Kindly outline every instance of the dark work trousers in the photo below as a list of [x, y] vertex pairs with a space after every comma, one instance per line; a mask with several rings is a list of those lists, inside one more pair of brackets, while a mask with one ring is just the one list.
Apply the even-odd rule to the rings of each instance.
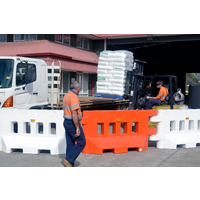
[[[74, 136], [76, 133], [76, 128], [72, 120], [70, 120], [64, 119], [63, 126], [64, 124], [66, 139], [66, 146], [67, 144], [66, 153], [66, 160], [71, 163], [74, 167], [74, 162], [79, 155], [82, 151], [84, 148], [86, 144], [85, 136], [82, 128], [79, 121], [80, 133], [81, 131], [80, 136], [76, 137]], [[74, 143], [77, 142], [77, 144]]]
[[154, 99], [148, 99], [146, 106], [147, 111], [149, 108], [150, 110], [152, 106], [156, 105], [160, 105], [161, 101], [162, 100]]

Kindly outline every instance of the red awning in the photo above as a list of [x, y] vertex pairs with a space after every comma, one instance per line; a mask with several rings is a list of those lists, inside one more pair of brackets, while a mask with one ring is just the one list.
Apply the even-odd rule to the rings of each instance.
[[[48, 64], [46, 65], [50, 65], [52, 64], [52, 60], [59, 60], [61, 63], [61, 68], [65, 70], [72, 71], [78, 71], [90, 73], [97, 73], [97, 65], [92, 64], [88, 63], [80, 62], [72, 60], [69, 60], [61, 58], [57, 59], [59, 58], [52, 56], [48, 57], [38, 57], [41, 58]], [[55, 65], [59, 64], [59, 63], [55, 61]]]
[[77, 71], [81, 71], [92, 72], [96, 73], [97, 71], [98, 57], [95, 53], [80, 49], [61, 44], [60, 44], [46, 40], [38, 40], [36, 41], [15, 42], [1, 43], [0, 44], [0, 56], [16, 56], [35, 57], [33, 58], [41, 57], [45, 57], [54, 58], [61, 61], [61, 68], [66, 69]]
[[129, 36], [137, 36], [142, 34], [90, 34], [93, 35], [97, 37], [117, 37], [122, 36], [120, 37]]
[[142, 37], [146, 37], [149, 35], [145, 34], [89, 34], [95, 37], [103, 39], [107, 38], [109, 39], [113, 38], [111, 39], [120, 38], [128, 38], [135, 37], [133, 38]]

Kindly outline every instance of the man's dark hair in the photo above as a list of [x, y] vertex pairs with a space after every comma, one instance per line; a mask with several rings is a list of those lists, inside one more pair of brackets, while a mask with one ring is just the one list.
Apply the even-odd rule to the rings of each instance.
[[159, 80], [156, 82], [163, 86], [163, 81]]

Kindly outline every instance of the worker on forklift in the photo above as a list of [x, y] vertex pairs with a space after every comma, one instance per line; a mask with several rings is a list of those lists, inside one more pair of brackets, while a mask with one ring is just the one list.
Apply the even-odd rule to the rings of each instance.
[[147, 111], [149, 108], [150, 110], [152, 106], [157, 105], [162, 105], [160, 104], [165, 103], [165, 98], [169, 92], [168, 93], [168, 89], [163, 86], [163, 81], [159, 80], [156, 84], [157, 88], [161, 89], [159, 90], [159, 94], [155, 97], [146, 96], [147, 101], [148, 99], [146, 106]]

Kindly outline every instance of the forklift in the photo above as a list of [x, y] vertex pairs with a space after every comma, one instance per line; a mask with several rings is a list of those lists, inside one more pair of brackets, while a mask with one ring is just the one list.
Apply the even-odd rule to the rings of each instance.
[[135, 60], [133, 70], [128, 72], [125, 84], [125, 90], [124, 97], [125, 99], [129, 99], [129, 105], [128, 109], [133, 110], [137, 109], [138, 110], [145, 109], [147, 101], [146, 96], [150, 96], [153, 97], [157, 96], [159, 90], [156, 86], [156, 82], [161, 79], [164, 83], [164, 87], [168, 88], [169, 92], [165, 99], [165, 102], [163, 102], [158, 106], [153, 106], [152, 109], [180, 109], [181, 106], [183, 106], [184, 100], [184, 96], [181, 92], [181, 90], [177, 88], [177, 77], [173, 75], [143, 75], [144, 65], [148, 63], [139, 60]]

